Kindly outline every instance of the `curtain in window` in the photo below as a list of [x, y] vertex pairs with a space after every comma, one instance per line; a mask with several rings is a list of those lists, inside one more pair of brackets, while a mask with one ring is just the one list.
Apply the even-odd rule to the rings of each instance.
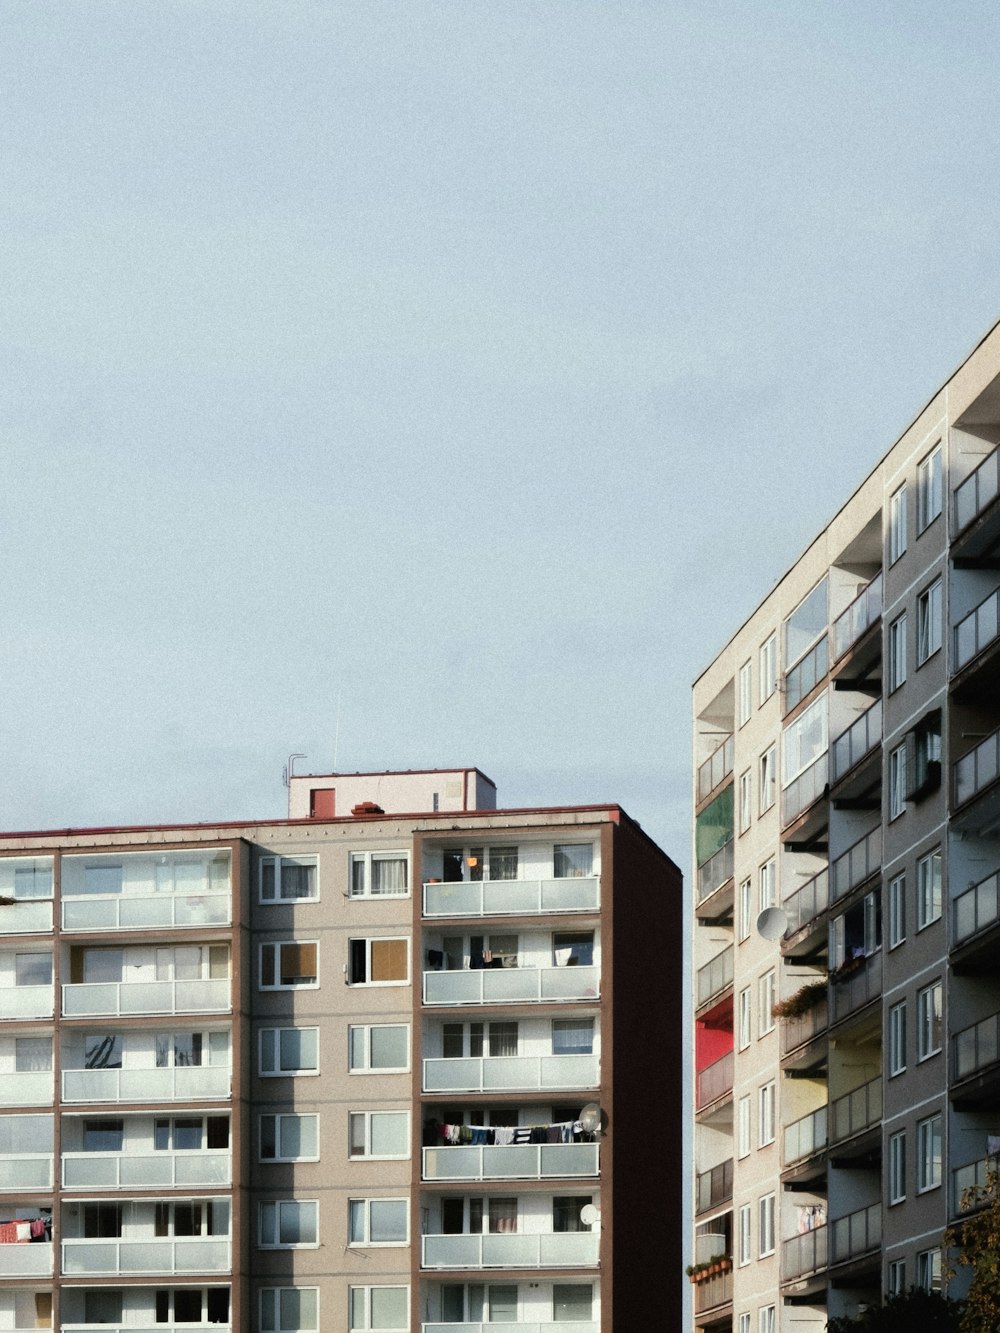
[[380, 858], [376, 855], [372, 857], [371, 874], [371, 893], [375, 896], [398, 896], [405, 895], [407, 891], [407, 862], [405, 857]]

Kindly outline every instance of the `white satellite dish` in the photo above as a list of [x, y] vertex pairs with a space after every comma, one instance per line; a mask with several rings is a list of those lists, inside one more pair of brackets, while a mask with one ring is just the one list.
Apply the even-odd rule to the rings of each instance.
[[584, 1131], [588, 1133], [595, 1133], [601, 1129], [602, 1121], [602, 1113], [599, 1104], [594, 1101], [585, 1105], [580, 1112], [579, 1119]]
[[599, 1220], [600, 1214], [598, 1209], [592, 1204], [587, 1204], [581, 1209], [580, 1218], [581, 1222], [586, 1226], [591, 1227]]
[[778, 907], [769, 907], [760, 913], [756, 922], [756, 929], [759, 936], [766, 940], [773, 941], [779, 941], [785, 934], [788, 927], [788, 917], [784, 910]]

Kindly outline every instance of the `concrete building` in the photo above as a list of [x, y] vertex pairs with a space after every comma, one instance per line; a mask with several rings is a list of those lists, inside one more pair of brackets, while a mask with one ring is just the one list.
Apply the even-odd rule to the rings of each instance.
[[891, 1291], [941, 1285], [942, 1231], [960, 1214], [963, 1189], [983, 1177], [991, 1137], [1000, 1133], [1000, 984], [991, 955], [1000, 940], [997, 885], [1000, 868], [1000, 498], [1000, 325], [958, 369], [694, 684], [695, 810], [696, 1242], [701, 1259], [718, 1249], [733, 1265], [694, 1288], [698, 1328], [751, 1333], [821, 1330], [828, 1316], [854, 1313]]
[[514, 1321], [530, 1333], [680, 1326], [681, 1170], [663, 1144], [680, 1141], [680, 1025], [682, 931], [680, 872], [618, 806], [497, 811], [493, 783], [471, 770], [290, 779], [291, 819], [257, 823], [75, 830], [0, 835], [0, 1330], [257, 1330], [261, 1333], [468, 1333]]

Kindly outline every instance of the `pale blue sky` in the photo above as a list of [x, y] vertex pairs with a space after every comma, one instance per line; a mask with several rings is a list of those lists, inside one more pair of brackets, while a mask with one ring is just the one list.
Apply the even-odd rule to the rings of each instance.
[[688, 855], [689, 682], [1000, 313], [997, 212], [1000, 8], [991, 3], [843, 0], [745, 4], [575, 0], [366, 1], [7, 0], [0, 15], [0, 218], [3, 633], [0, 663], [0, 828], [257, 817], [284, 813], [281, 769], [289, 751], [307, 752], [306, 770], [332, 767], [340, 696], [339, 766], [346, 769], [477, 764], [496, 780], [506, 805], [619, 800], [684, 865]]

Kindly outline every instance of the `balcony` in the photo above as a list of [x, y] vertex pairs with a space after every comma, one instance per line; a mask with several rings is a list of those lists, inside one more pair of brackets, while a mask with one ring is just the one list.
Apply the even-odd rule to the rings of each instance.
[[883, 1110], [882, 1077], [876, 1077], [867, 1083], [836, 1099], [829, 1106], [830, 1145], [849, 1139], [880, 1124]]
[[423, 1061], [423, 1091], [428, 1093], [441, 1092], [485, 1092], [571, 1090], [596, 1088], [600, 1083], [599, 1060], [595, 1054], [568, 1055], [452, 1058], [432, 1058]]
[[854, 646], [882, 616], [882, 577], [881, 572], [864, 588], [834, 623], [834, 661], [838, 660]]
[[86, 1323], [69, 1323], [61, 1321], [59, 1327], [60, 1333], [95, 1333], [95, 1329], [99, 1329], [101, 1333], [232, 1333], [231, 1323], [222, 1324], [217, 1322], [206, 1324], [151, 1322], [140, 1324], [119, 1325]]
[[781, 1282], [795, 1281], [826, 1268], [828, 1260], [828, 1226], [822, 1225], [783, 1241], [781, 1259]]
[[0, 987], [0, 1019], [5, 1020], [51, 1018], [54, 1012], [54, 987], [50, 985], [29, 985]]
[[782, 792], [781, 825], [783, 829], [788, 827], [826, 794], [828, 778], [828, 751], [824, 753], [792, 781]]
[[424, 972], [423, 977], [423, 1003], [430, 1006], [469, 1005], [596, 1000], [600, 994], [600, 968], [595, 966], [561, 967], [488, 968]]
[[829, 653], [828, 638], [826, 633], [784, 676], [784, 715], [790, 713], [815, 687], [828, 674], [829, 664]]
[[836, 1023], [848, 1017], [879, 997], [882, 989], [882, 957], [880, 951], [862, 960], [851, 960], [852, 971], [837, 972], [831, 976], [830, 995], [832, 1006], [831, 1023]]
[[996, 500], [998, 493], [998, 461], [1000, 450], [995, 449], [954, 491], [955, 533], [959, 534]]
[[734, 761], [734, 738], [730, 735], [698, 769], [697, 803], [703, 801], [733, 773]]
[[728, 1095], [732, 1095], [734, 1078], [734, 1053], [730, 1051], [722, 1057], [698, 1072], [696, 1078], [696, 1108], [700, 1110]]
[[205, 1150], [114, 1153], [88, 1152], [63, 1152], [62, 1157], [63, 1187], [69, 1189], [108, 1190], [227, 1186], [232, 1182], [232, 1155], [230, 1149], [203, 1149]]
[[828, 1024], [828, 996], [805, 1012], [784, 1020], [781, 1024], [781, 1054], [786, 1057], [826, 1031]]
[[789, 939], [824, 913], [829, 905], [829, 870], [824, 868], [786, 898], [782, 904], [787, 918], [785, 938]]
[[595, 1143], [564, 1144], [466, 1145], [424, 1148], [422, 1152], [423, 1180], [430, 1181], [509, 1180], [535, 1180], [565, 1178], [590, 1178], [599, 1176], [599, 1145]]
[[421, 1239], [421, 1264], [424, 1269], [557, 1268], [595, 1267], [598, 1262], [600, 1236], [597, 1232], [521, 1233], [424, 1235]]
[[54, 1245], [50, 1242], [31, 1242], [33, 1243], [0, 1244], [0, 1280], [19, 1277], [52, 1277], [54, 1264]]
[[203, 1236], [132, 1239], [123, 1238], [98, 1239], [84, 1238], [65, 1239], [62, 1243], [62, 1270], [64, 1276], [105, 1275], [212, 1274], [231, 1272], [231, 1247], [229, 1239]]
[[880, 749], [882, 737], [882, 702], [880, 698], [864, 712], [842, 733], [833, 741], [831, 782], [836, 784], [867, 756]]
[[952, 966], [955, 972], [993, 972], [995, 963], [995, 947], [997, 940], [997, 928], [1000, 924], [1000, 873], [995, 872], [958, 896], [953, 903], [953, 935], [950, 949]]
[[423, 885], [423, 914], [425, 918], [502, 916], [535, 916], [598, 911], [600, 906], [599, 878], [594, 876], [551, 879], [504, 880], [469, 882], [430, 882]]
[[877, 872], [881, 868], [882, 850], [882, 828], [876, 828], [859, 840], [832, 863], [831, 870], [831, 902], [836, 902]]
[[857, 1258], [879, 1248], [881, 1241], [881, 1205], [877, 1203], [832, 1221], [828, 1226], [832, 1230], [830, 1262], [834, 1264]]
[[0, 934], [7, 935], [12, 934], [50, 933], [53, 928], [53, 904], [51, 900], [25, 899], [0, 904]]
[[823, 1106], [786, 1127], [784, 1131], [784, 1141], [783, 1164], [788, 1166], [812, 1156], [824, 1149], [827, 1143], [827, 1107]]
[[[520, 1333], [600, 1333], [599, 1324], [594, 1320], [572, 1321], [562, 1320], [554, 1322], [518, 1319], [517, 1326]], [[496, 1333], [500, 1326], [496, 1323], [466, 1322], [450, 1322], [446, 1323], [421, 1323], [421, 1333]], [[136, 1333], [130, 1329], [121, 1333]], [[159, 1333], [159, 1328], [148, 1332]], [[145, 1329], [137, 1333], [147, 1333]], [[188, 1333], [185, 1325], [184, 1333]]]
[[62, 1077], [63, 1101], [75, 1103], [124, 1102], [145, 1103], [161, 1101], [224, 1100], [230, 1096], [231, 1072], [229, 1067], [202, 1066], [186, 1067], [116, 1069], [66, 1069]]
[[733, 859], [734, 845], [731, 838], [708, 860], [698, 868], [698, 901], [700, 904], [733, 876]]
[[114, 982], [71, 984], [62, 986], [64, 1017], [208, 1013], [228, 1012], [231, 1007], [229, 979], [201, 980]]
[[700, 1315], [733, 1302], [733, 1274], [731, 1268], [729, 1270], [712, 1276], [706, 1280], [699, 1281], [695, 1287], [695, 1313]]
[[708, 963], [698, 969], [697, 976], [696, 1005], [700, 1008], [714, 999], [733, 984], [734, 970], [734, 948], [730, 945]]
[[992, 593], [956, 625], [954, 632], [954, 675], [970, 663], [1000, 636], [1000, 589]]
[[[49, 1190], [54, 1186], [54, 1155], [50, 1151], [45, 1153], [17, 1154], [10, 1154], [0, 1157], [0, 1191]], [[51, 1131], [48, 1136], [51, 1142]]]
[[733, 1192], [733, 1159], [731, 1158], [707, 1171], [698, 1174], [696, 1179], [695, 1200], [696, 1213], [703, 1213], [714, 1209], [731, 1200]]
[[150, 853], [93, 854], [65, 856], [62, 861], [62, 929], [69, 931], [140, 931], [228, 925], [231, 921], [230, 857], [227, 850], [193, 850]]
[[976, 1162], [952, 1170], [951, 1216], [956, 1218], [975, 1211], [989, 1200], [983, 1196], [987, 1188], [990, 1170], [996, 1171], [996, 1159], [979, 1158]]
[[1000, 774], [1000, 730], [994, 732], [953, 765], [954, 803], [956, 807], [963, 805], [994, 784]]
[[51, 1105], [54, 1099], [54, 1077], [51, 1070], [34, 1072], [5, 1072], [0, 1080], [0, 1107]]
[[953, 1036], [953, 1077], [956, 1081], [970, 1077], [995, 1065], [1000, 1061], [1000, 1013], [995, 1013], [963, 1030]]

